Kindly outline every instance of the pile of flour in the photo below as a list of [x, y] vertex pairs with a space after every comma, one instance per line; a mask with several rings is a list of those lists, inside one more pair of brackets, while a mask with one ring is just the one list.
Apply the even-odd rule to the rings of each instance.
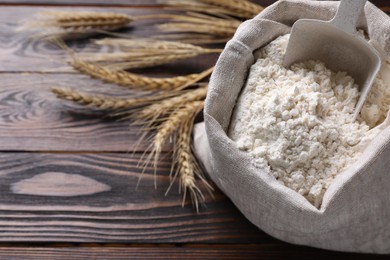
[[271, 173], [281, 183], [303, 195], [318, 208], [321, 204], [324, 193], [336, 176], [357, 159], [368, 143], [378, 132], [373, 128], [385, 120], [390, 102], [390, 89], [379, 76], [362, 111], [362, 116], [358, 122], [352, 122], [354, 108], [359, 96], [358, 86], [354, 84], [354, 80], [344, 72], [333, 72], [326, 68], [322, 62], [310, 61], [294, 65], [288, 70], [281, 65], [290, 35], [285, 35], [278, 38], [259, 51], [259, 59], [251, 68], [247, 82], [237, 102], [233, 115], [228, 135], [235, 141], [239, 149], [249, 153], [255, 166]]

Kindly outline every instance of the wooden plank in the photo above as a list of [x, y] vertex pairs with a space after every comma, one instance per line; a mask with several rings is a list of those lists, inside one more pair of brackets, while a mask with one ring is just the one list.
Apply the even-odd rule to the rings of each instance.
[[[34, 39], [34, 35], [29, 32], [17, 31], [21, 23], [33, 18], [38, 12], [48, 10], [53, 10], [53, 8], [33, 7], [0, 7], [0, 55], [2, 58], [0, 61], [0, 72], [44, 72], [74, 72], [68, 65], [67, 62], [69, 58], [65, 51], [50, 43]], [[146, 9], [116, 8], [90, 8], [71, 7], [67, 8], [61, 8], [55, 10], [83, 11], [87, 10], [92, 11], [116, 12], [125, 13], [129, 15], [135, 15], [152, 14], [157, 12], [156, 10]], [[136, 22], [135, 26], [129, 26], [128, 31], [132, 36], [144, 37], [153, 33], [153, 25], [145, 26], [138, 26], [141, 24]], [[99, 51], [99, 47], [90, 45], [86, 46], [89, 41], [89, 39], [70, 42], [76, 51], [80, 51], [86, 47], [92, 50]]]
[[[0, 12], [0, 55], [2, 58], [0, 61], [0, 72], [45, 72], [58, 73], [69, 72], [73, 73], [74, 71], [68, 64], [69, 56], [65, 51], [54, 45], [43, 41], [38, 41], [31, 38], [28, 33], [15, 31], [21, 22], [32, 18], [38, 12], [49, 9], [53, 11], [53, 8], [34, 7], [1, 7]], [[213, 66], [218, 56], [216, 53], [212, 55], [205, 55], [178, 63], [175, 65], [161, 66], [154, 70], [145, 70], [141, 72], [151, 75], [159, 75], [164, 76], [178, 74], [192, 73]], [[59, 10], [73, 10], [77, 11], [84, 10], [114, 12], [125, 13], [131, 15], [137, 15], [161, 13], [161, 10], [149, 9], [113, 8], [76, 8], [62, 8]], [[154, 23], [143, 23], [139, 22], [129, 27], [127, 32], [131, 35], [139, 37], [145, 37], [155, 33]], [[93, 51], [98, 52], [102, 50], [111, 51], [106, 48], [100, 48], [89, 43], [89, 39], [68, 42], [77, 52], [86, 51]], [[175, 68], [172, 74], [172, 68]], [[123, 34], [126, 30], [121, 32]]]
[[123, 6], [127, 7], [148, 6], [153, 6], [160, 5], [157, 0], [112, 0], [111, 1], [97, 0], [89, 1], [91, 0], [0, 0], [0, 4], [9, 5], [35, 5], [58, 6], [68, 5], [81, 6]]
[[[157, 6], [162, 6], [161, 1], [157, 0], [130, 0], [132, 1], [124, 0], [113, 0], [109, 1], [99, 0], [1, 0], [0, 4], [7, 4], [30, 5], [35, 5], [58, 6], [62, 5], [83, 6], [124, 6], [129, 7], [150, 6], [150, 7]], [[252, 0], [252, 2], [257, 3], [264, 6], [267, 6], [277, 1], [275, 0]], [[384, 2], [384, 0], [374, 0], [371, 2]]]
[[129, 128], [129, 121], [120, 122], [116, 119], [106, 117], [100, 113], [91, 114], [73, 103], [59, 100], [50, 92], [50, 88], [54, 86], [73, 87], [87, 92], [100, 93], [108, 92], [113, 95], [132, 96], [135, 91], [109, 84], [105, 84], [82, 75], [54, 74], [2, 74], [0, 88], [0, 151], [7, 151], [118, 151], [125, 152], [137, 149], [145, 150], [145, 143], [141, 143], [139, 147], [135, 147], [139, 137], [138, 128]]
[[[158, 0], [130, 0], [132, 1], [124, 0], [113, 0], [109, 1], [99, 0], [1, 0], [0, 4], [7, 5], [11, 4], [24, 5], [35, 5], [58, 6], [62, 5], [79, 6], [122, 6], [131, 7], [148, 6], [152, 7], [161, 5]], [[388, 10], [389, 6], [388, 0], [371, 0], [371, 2], [379, 7], [383, 8]], [[261, 5], [265, 7], [277, 1], [275, 0], [250, 0], [253, 2]]]
[[0, 247], [0, 257], [5, 259], [22, 260], [44, 260], [48, 259], [53, 260], [65, 260], [92, 259], [99, 260], [114, 259], [112, 260], [129, 259], [241, 259], [290, 259], [295, 256], [299, 259], [304, 260], [337, 258], [338, 259], [352, 259], [356, 260], [365, 259], [388, 259], [389, 256], [385, 255], [353, 254], [343, 253], [289, 245], [280, 243], [280, 244], [233, 245], [215, 245], [211, 246], [205, 245], [185, 246], [177, 247], [170, 245], [152, 245], [142, 246], [132, 245], [128, 246], [110, 245], [106, 246], [102, 245], [85, 245], [81, 247], [69, 247], [65, 245], [58, 247], [41, 247], [43, 246], [32, 247], [8, 246]]
[[185, 200], [185, 205], [182, 209], [182, 194], [178, 194], [178, 187], [176, 183], [166, 197], [165, 194], [170, 182], [169, 177], [171, 166], [170, 157], [163, 155], [165, 159], [159, 164], [156, 175], [157, 189], [154, 188], [154, 170], [148, 166], [137, 190], [136, 186], [143, 169], [136, 166], [140, 160], [140, 155], [119, 154], [115, 153], [98, 154], [0, 153], [0, 241], [7, 242], [13, 241], [88, 242], [185, 243], [257, 243], [275, 241], [248, 222], [219, 190], [214, 192], [215, 198], [210, 197], [202, 183], [197, 182], [206, 197], [206, 203], [198, 215], [194, 210], [189, 199]]
[[[149, 6], [151, 7], [156, 6], [160, 6], [162, 5], [161, 1], [157, 0], [130, 0], [132, 1], [124, 0], [113, 0], [109, 1], [99, 0], [43, 0], [0, 0], [0, 4], [7, 4], [30, 5], [35, 5], [58, 6], [64, 5], [81, 6], [123, 6], [130, 7]], [[251, 1], [262, 5], [267, 6], [275, 2], [277, 0], [253, 0]]]
[[[29, 40], [25, 33], [15, 32], [16, 28], [20, 22], [28, 20], [35, 14], [40, 11], [48, 9], [41, 7], [2, 7], [0, 10], [0, 23], [2, 23], [0, 34], [0, 55], [2, 58], [0, 61], [0, 72], [70, 72], [74, 71], [67, 66], [67, 56], [65, 52], [57, 47], [43, 41]], [[189, 71], [184, 68], [193, 67], [198, 69], [212, 66], [216, 62], [217, 55], [210, 55], [189, 60], [179, 64], [185, 66], [176, 66], [175, 71], [179, 68], [179, 73], [184, 73]], [[145, 37], [154, 34], [155, 30], [152, 23], [147, 25], [138, 23], [131, 27], [127, 32], [132, 35]], [[123, 8], [104, 8], [104, 11], [126, 13], [130, 15], [140, 15], [148, 13], [152, 13], [161, 12], [161, 9]], [[72, 45], [76, 50], [80, 51], [86, 48], [88, 41], [81, 41], [73, 42]], [[154, 72], [163, 74], [173, 68], [172, 66], [158, 67]], [[87, 10], [78, 6], [73, 8], [61, 8], [61, 10]], [[88, 8], [88, 10], [96, 10], [103, 11], [101, 8]], [[95, 45], [93, 50], [100, 51]], [[92, 48], [89, 43], [88, 48]]]
[[[113, 96], [128, 97], [134, 97], [134, 93], [140, 92], [111, 84], [103, 83], [99, 80], [78, 74], [72, 75], [68, 74], [28, 73], [21, 74], [5, 73], [1, 75], [0, 94], [0, 151], [81, 151], [85, 152], [92, 151], [105, 151], [118, 152], [141, 151], [145, 150], [149, 143], [140, 141], [139, 127], [131, 126], [131, 120], [121, 120], [107, 116], [107, 112], [91, 111], [91, 109], [76, 105], [72, 102], [59, 100], [49, 90], [54, 86], [75, 88], [93, 94], [103, 94], [108, 93]], [[169, 144], [165, 149], [170, 149]]]

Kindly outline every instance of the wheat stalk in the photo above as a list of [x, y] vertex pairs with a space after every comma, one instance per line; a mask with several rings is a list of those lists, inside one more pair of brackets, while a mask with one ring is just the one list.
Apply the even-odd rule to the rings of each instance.
[[63, 28], [100, 28], [120, 28], [130, 23], [133, 19], [126, 14], [114, 13], [92, 12], [78, 12], [56, 11], [52, 11], [48, 12], [44, 12], [39, 14], [46, 18], [45, 25], [49, 26], [53, 26]]
[[74, 68], [83, 73], [102, 80], [106, 82], [113, 83], [123, 86], [138, 88], [144, 90], [153, 90], [157, 91], [166, 90], [180, 90], [185, 88], [210, 75], [213, 69], [213, 67], [200, 73], [196, 74], [192, 74], [185, 76], [181, 76], [170, 78], [153, 78], [141, 76], [131, 73], [123, 71], [113, 71], [93, 63], [83, 61], [75, 57], [72, 63], [71, 63]]
[[74, 89], [57, 87], [53, 87], [51, 90], [56, 96], [57, 98], [73, 102], [78, 104], [95, 108], [100, 109], [119, 110], [126, 109], [131, 107], [149, 104], [171, 96], [167, 94], [148, 96], [149, 97], [135, 98], [127, 98], [129, 99], [112, 97], [105, 95], [100, 95], [85, 93], [78, 91]]
[[204, 101], [189, 101], [191, 102], [184, 103], [178, 108], [171, 112], [167, 118], [165, 118], [161, 124], [156, 127], [157, 131], [152, 140], [151, 148], [146, 149], [151, 150], [147, 158], [144, 163], [144, 170], [153, 161], [154, 174], [156, 174], [158, 161], [163, 148], [168, 139], [173, 135], [177, 137], [174, 147], [174, 160], [172, 169], [170, 175], [171, 179], [171, 183], [167, 190], [166, 194], [169, 192], [176, 179], [179, 178], [179, 192], [184, 191], [182, 206], [183, 206], [188, 192], [196, 209], [199, 212], [199, 203], [204, 201], [205, 199], [201, 191], [198, 187], [196, 181], [196, 177], [200, 179], [205, 185], [210, 194], [213, 189], [204, 177], [202, 170], [194, 156], [192, 151], [191, 136], [193, 124], [195, 117], [204, 107]]
[[164, 40], [179, 41], [185, 43], [202, 45], [213, 44], [224, 44], [229, 40], [231, 39], [231, 35], [230, 37], [216, 37], [213, 35], [205, 34], [183, 33], [170, 33], [168, 34], [155, 35], [149, 37], [152, 39], [160, 40]]
[[214, 16], [193, 12], [188, 12], [183, 15], [171, 14], [147, 15], [140, 17], [136, 18], [140, 20], [145, 19], [164, 19], [170, 21], [155, 26], [161, 31], [164, 32], [182, 32], [201, 33], [209, 35], [220, 36], [232, 36], [239, 25], [241, 21], [231, 18], [219, 18]]
[[190, 23], [200, 25], [209, 25], [218, 26], [226, 28], [237, 28], [240, 23], [240, 21], [232, 18], [228, 19], [225, 19], [212, 16], [204, 14], [193, 12], [186, 12], [185, 15], [164, 14], [148, 16], [141, 17], [138, 19], [144, 19], [153, 17], [155, 19], [166, 19], [172, 22], [181, 23]]
[[241, 22], [233, 17], [225, 17], [223, 18], [197, 12], [186, 12], [183, 14], [158, 14], [138, 16], [135, 18], [138, 20], [162, 19], [167, 20], [178, 22], [187, 22], [199, 24], [210, 24], [214, 23], [214, 25], [219, 25], [225, 27], [234, 27]]
[[129, 23], [133, 21], [133, 18], [125, 14], [115, 13], [91, 12], [82, 12], [60, 11], [45, 11], [37, 14], [35, 20], [29, 21], [22, 25], [18, 30], [30, 30], [45, 29], [40, 34], [41, 36], [48, 37], [60, 37], [82, 35], [86, 35], [102, 31], [111, 31], [126, 27]]
[[231, 38], [234, 34], [237, 28], [240, 24], [240, 21], [233, 19], [224, 19], [202, 14], [189, 12], [188, 11], [187, 15], [160, 15], [161, 17], [170, 20], [167, 22], [157, 25], [156, 26], [159, 31], [166, 33], [192, 33], [192, 38], [196, 38], [200, 35], [211, 35], [216, 39], [220, 40], [220, 38], [227, 39]]
[[133, 69], [147, 68], [165, 64], [172, 62], [190, 58], [194, 57], [201, 54], [193, 52], [195, 53], [171, 54], [166, 54], [154, 55], [150, 57], [146, 56], [142, 57], [135, 57], [130, 53], [113, 53], [109, 54], [87, 55], [80, 55], [81, 58], [89, 62], [97, 63], [107, 69], [113, 71], [122, 71], [126, 70]]
[[216, 15], [226, 15], [235, 17], [246, 18], [252, 18], [263, 10], [264, 8], [261, 6], [246, 0], [159, 0], [160, 3], [168, 5], [172, 7], [180, 8], [188, 11], [189, 10], [194, 11]]
[[260, 13], [264, 8], [261, 6], [246, 0], [196, 0], [198, 1], [216, 6], [217, 6], [235, 13], [239, 16], [245, 18], [252, 18], [256, 15]]
[[[190, 102], [196, 101], [200, 101], [204, 100], [207, 93], [207, 85], [193, 90], [189, 90], [181, 94], [164, 99], [150, 105], [144, 107], [137, 110], [133, 109], [126, 111], [119, 112], [113, 115], [122, 117], [124, 119], [130, 119], [133, 121], [132, 126], [141, 125], [143, 131], [155, 129], [151, 126], [158, 124], [157, 123], [164, 120], [163, 116], [169, 116], [171, 113], [180, 109], [186, 104]], [[145, 136], [145, 135], [140, 138], [141, 141]]]
[[179, 42], [165, 41], [160, 41], [148, 39], [139, 39], [135, 40], [131, 39], [109, 38], [103, 38], [105, 39], [95, 40], [94, 43], [100, 45], [107, 45], [123, 47], [128, 47], [126, 48], [141, 50], [139, 49], [156, 50], [160, 51], [167, 50], [186, 50], [200, 51], [205, 49], [203, 47], [197, 46], [191, 44], [187, 44]]
[[198, 207], [199, 201], [204, 201], [204, 197], [201, 191], [196, 184], [195, 175], [197, 174], [196, 169], [196, 161], [192, 154], [191, 145], [191, 137], [193, 122], [193, 118], [189, 118], [181, 124], [179, 130], [178, 135], [178, 139], [174, 157], [175, 159], [174, 163], [176, 166], [176, 173], [171, 181], [173, 184], [173, 182], [179, 174], [179, 183], [181, 190], [179, 190], [184, 192], [182, 206], [184, 206], [185, 198], [186, 200], [187, 191], [189, 191], [192, 201], [198, 213], [199, 209]]
[[171, 180], [171, 184], [167, 191], [168, 193], [172, 185], [177, 178], [179, 178], [179, 185], [180, 189], [179, 192], [183, 191], [183, 200], [182, 205], [183, 207], [185, 202], [187, 193], [189, 193], [193, 204], [198, 212], [199, 210], [199, 203], [206, 201], [201, 191], [198, 187], [195, 178], [197, 177], [202, 180], [202, 181], [210, 193], [213, 189], [208, 183], [204, 177], [203, 178], [203, 173], [193, 153], [192, 148], [191, 136], [194, 122], [195, 114], [193, 114], [181, 123], [179, 127], [177, 139], [175, 146], [174, 155], [174, 165], [176, 169], [174, 174], [170, 173], [173, 178]]
[[209, 34], [214, 35], [218, 37], [229, 37], [233, 36], [236, 30], [236, 28], [223, 27], [217, 25], [209, 24], [204, 24], [182, 23], [163, 23], [165, 24], [158, 25], [157, 28], [162, 31], [165, 32], [187, 32], [198, 33]]
[[[138, 61], [120, 62], [113, 63], [105, 65], [107, 68], [115, 71], [122, 70], [134, 69], [145, 68], [153, 67], [166, 64], [177, 61], [192, 58], [201, 54], [202, 53], [197, 53], [193, 52], [195, 53], [184, 54], [180, 54], [166, 55], [156, 56], [148, 58], [144, 58], [144, 59]], [[196, 78], [195, 74], [189, 78]]]
[[204, 101], [191, 101], [190, 103], [184, 104], [182, 108], [179, 108], [173, 112], [159, 125], [156, 127], [157, 132], [154, 137], [151, 145], [152, 147], [149, 156], [148, 160], [146, 160], [145, 166], [149, 164], [149, 163], [153, 158], [153, 166], [156, 173], [157, 168], [157, 164], [163, 147], [167, 141], [169, 137], [171, 137], [176, 131], [181, 122], [199, 113], [203, 109], [204, 105]]
[[[164, 20], [156, 26], [159, 31], [148, 39], [113, 39], [108, 38], [94, 41], [95, 44], [114, 46], [118, 52], [108, 53], [75, 54], [64, 44], [60, 45], [72, 55], [71, 65], [80, 72], [107, 82], [138, 89], [149, 95], [129, 98], [92, 94], [73, 89], [54, 87], [51, 91], [59, 98], [92, 108], [110, 110], [110, 115], [120, 116], [124, 119], [132, 119], [134, 124], [139, 124], [145, 135], [152, 130], [157, 130], [151, 137], [152, 142], [145, 153], [149, 152], [144, 171], [151, 162], [155, 172], [163, 147], [170, 138], [174, 139], [173, 167], [170, 174], [171, 182], [167, 194], [175, 181], [179, 179], [179, 192], [184, 192], [183, 205], [189, 193], [195, 208], [199, 212], [199, 203], [206, 200], [198, 186], [197, 178], [203, 181], [208, 191], [213, 190], [202, 175], [202, 171], [193, 153], [191, 136], [195, 117], [204, 108], [204, 100], [207, 94], [207, 85], [194, 87], [196, 83], [210, 75], [213, 68], [194, 74], [169, 78], [151, 78], [123, 71], [127, 69], [150, 67], [209, 53], [220, 53], [221, 49], [212, 49], [188, 44], [224, 43], [232, 37], [240, 23], [241, 18], [251, 18], [262, 10], [262, 7], [245, 0], [165, 0], [170, 6], [184, 8], [187, 12], [181, 14], [171, 13], [144, 15], [132, 17], [125, 14], [86, 12], [43, 12], [37, 19], [26, 24], [26, 28], [42, 30], [44, 35], [52, 36], [85, 35], [101, 32], [118, 36], [118, 33], [107, 33], [110, 31], [122, 28], [139, 21]], [[183, 42], [162, 41], [159, 39], [178, 40]], [[133, 35], [122, 34], [121, 37], [137, 37]]]
[[189, 102], [194, 101], [204, 100], [207, 94], [207, 86], [203, 86], [193, 90], [190, 90], [185, 93], [169, 98], [162, 100], [161, 101], [143, 108], [130, 116], [132, 118], [136, 120], [135, 123], [146, 122], [151, 126], [161, 115], [168, 114], [177, 109], [182, 107], [184, 105]]
[[119, 53], [95, 53], [77, 54], [83, 61], [98, 63], [108, 69], [116, 71], [119, 70], [136, 69], [156, 66], [169, 63], [175, 61], [191, 58], [200, 55], [214, 53], [220, 53], [222, 49], [210, 49], [183, 43], [162, 41], [142, 40], [110, 39], [105, 39], [94, 42], [100, 45], [107, 45], [121, 48], [123, 52]]
[[226, 9], [227, 8], [222, 8], [208, 4], [190, 0], [185, 1], [181, 0], [160, 0], [159, 3], [169, 6], [171, 8], [166, 8], [169, 9], [183, 9], [183, 10], [209, 14], [223, 18], [227, 15], [231, 17], [237, 16], [237, 14], [236, 13]]

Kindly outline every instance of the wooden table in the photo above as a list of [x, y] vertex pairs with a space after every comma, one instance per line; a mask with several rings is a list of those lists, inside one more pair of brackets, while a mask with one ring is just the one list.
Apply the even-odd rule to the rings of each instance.
[[[14, 31], [17, 23], [48, 7], [55, 8], [97, 9], [137, 14], [159, 10], [154, 0], [115, 0], [111, 1], [95, 0], [2, 0], [0, 4], [0, 151], [0, 259], [85, 259], [182, 258], [260, 259], [290, 257], [305, 259], [341, 256], [347, 258], [361, 259], [388, 258], [384, 256], [371, 256], [347, 254], [291, 245], [272, 238], [248, 222], [228, 199], [220, 192], [216, 192], [215, 200], [207, 196], [207, 208], [196, 214], [188, 202], [181, 208], [181, 195], [177, 193], [177, 185], [166, 197], [164, 195], [169, 183], [170, 156], [160, 163], [157, 175], [158, 188], [154, 189], [152, 171], [147, 171], [138, 189], [134, 188], [142, 171], [136, 166], [147, 144], [138, 145], [135, 155], [131, 156], [127, 151], [134, 151], [137, 138], [136, 129], [129, 129], [128, 123], [72, 111], [71, 106], [58, 101], [48, 90], [53, 86], [76, 87], [86, 91], [117, 92], [123, 91], [120, 87], [100, 82], [74, 72], [67, 66], [63, 52], [46, 43], [26, 40], [24, 36]], [[213, 55], [180, 63], [180, 72], [186, 73], [206, 68], [214, 63], [217, 57]], [[146, 74], [170, 75], [172, 64], [152, 70], [144, 70]], [[384, 0], [373, 1], [386, 11], [390, 11]], [[133, 33], [142, 35], [152, 33], [136, 28]], [[257, 2], [267, 5], [275, 1], [262, 0]], [[64, 185], [64, 177], [73, 182]]]

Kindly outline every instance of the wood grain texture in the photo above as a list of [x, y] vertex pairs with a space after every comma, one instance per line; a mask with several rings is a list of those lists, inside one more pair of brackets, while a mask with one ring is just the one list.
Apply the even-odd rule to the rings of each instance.
[[[21, 22], [32, 18], [37, 12], [54, 8], [40, 7], [3, 7], [0, 10], [0, 55], [2, 58], [0, 61], [0, 72], [75, 72], [66, 64], [67, 56], [64, 51], [49, 43], [41, 41], [29, 40], [27, 38], [28, 34], [15, 31]], [[167, 71], [172, 71], [172, 68], [180, 68], [177, 72], [183, 74], [201, 70], [214, 65], [217, 55], [208, 55], [177, 63], [181, 66], [162, 66], [154, 70], [145, 70], [151, 75], [167, 75]], [[122, 32], [128, 32], [135, 36], [142, 37], [155, 34], [156, 30], [153, 26], [155, 23], [137, 23]], [[105, 7], [104, 11], [125, 13], [131, 15], [135, 15], [152, 14], [157, 12], [161, 12], [161, 9], [141, 8], [115, 8]], [[94, 50], [99, 51], [98, 46], [93, 46], [86, 41], [69, 42], [77, 51], [86, 50], [90, 51]], [[86, 7], [62, 7], [61, 10], [86, 10]], [[103, 10], [96, 8], [88, 7], [88, 10], [95, 11]], [[380, 6], [387, 10], [386, 4]], [[264, 2], [266, 5], [273, 1]], [[19, 61], [23, 58], [23, 62]]]
[[[6, 153], [0, 153], [0, 241], [7, 242], [11, 241], [90, 242], [176, 243], [247, 243], [274, 242], [270, 237], [249, 223], [220, 192], [216, 190], [214, 199], [209, 196], [201, 182], [197, 183], [206, 197], [206, 207], [198, 215], [193, 209], [188, 198], [182, 209], [182, 194], [178, 194], [178, 186], [174, 185], [166, 197], [165, 193], [170, 182], [169, 175], [171, 165], [169, 154], [160, 164], [156, 175], [158, 188], [154, 189], [154, 173], [151, 168], [147, 168], [137, 190], [136, 186], [142, 171], [137, 165], [140, 159], [140, 154], [134, 155], [113, 153], [101, 154]], [[54, 195], [51, 189], [49, 193], [45, 181], [51, 182], [53, 172], [62, 175], [60, 181], [63, 185], [56, 182], [57, 190]], [[36, 182], [25, 191], [16, 187], [24, 182]], [[75, 174], [79, 182], [78, 187], [84, 187], [85, 193], [80, 195], [80, 189], [73, 187]], [[96, 183], [100, 185], [97, 190]]]
[[[55, 73], [64, 72], [75, 72], [67, 65], [68, 57], [67, 53], [51, 43], [43, 41], [36, 40], [36, 34], [26, 31], [17, 31], [18, 27], [24, 22], [32, 19], [38, 12], [47, 10], [76, 11], [84, 11], [115, 12], [124, 13], [132, 16], [149, 14], [162, 13], [161, 9], [155, 9], [109, 8], [75, 7], [59, 8], [37, 7], [5, 7], [0, 5], [0, 55], [2, 58], [0, 61], [0, 72], [51, 72]], [[118, 33], [128, 33], [133, 36], [140, 37], [145, 37], [156, 33], [154, 22], [134, 22]], [[67, 42], [69, 43], [76, 52], [81, 51], [98, 51], [102, 49], [97, 46], [90, 44], [88, 39]], [[101, 48], [108, 52], [113, 50], [109, 48]], [[199, 63], [201, 60], [197, 59], [192, 65]], [[187, 66], [191, 66], [191, 62]]]
[[[155, 0], [115, 0], [111, 1], [93, 0], [1, 0], [0, 5], [0, 124], [0, 159], [0, 242], [18, 242], [20, 244], [0, 245], [0, 259], [138, 259], [142, 258], [171, 259], [283, 259], [289, 257], [304, 259], [339, 257], [355, 259], [380, 259], [388, 257], [337, 253], [286, 244], [270, 237], [249, 223], [220, 191], [215, 191], [215, 200], [206, 194], [207, 207], [197, 215], [187, 201], [185, 207], [181, 207], [182, 195], [177, 193], [177, 186], [165, 197], [165, 193], [169, 183], [170, 159], [169, 155], [160, 163], [157, 173], [158, 188], [154, 189], [153, 169], [148, 168], [137, 190], [136, 184], [143, 171], [137, 166], [146, 144], [139, 145], [135, 158], [125, 152], [136, 149], [134, 145], [137, 140], [136, 129], [129, 129], [128, 122], [118, 122], [109, 118], [102, 118], [99, 114], [87, 115], [77, 107], [65, 102], [58, 102], [47, 90], [53, 85], [76, 87], [87, 91], [104, 93], [109, 91], [115, 95], [132, 95], [132, 92], [74, 73], [66, 64], [66, 56], [64, 52], [46, 43], [24, 40], [25, 36], [14, 31], [20, 21], [27, 19], [44, 7], [25, 7], [22, 3], [55, 6], [63, 10], [62, 5], [79, 5], [91, 10], [92, 6], [105, 5], [93, 10], [125, 12], [132, 15], [161, 11], [157, 8], [140, 8], [147, 5], [154, 6]], [[212, 65], [215, 61], [216, 56], [200, 58], [151, 70], [142, 70], [142, 74], [163, 76], [190, 73]], [[115, 242], [138, 243], [127, 247], [115, 245], [103, 246], [99, 244], [62, 246], [26, 244], [19, 242]], [[154, 33], [150, 26], [130, 29], [135, 35], [148, 35]], [[373, 1], [385, 10], [390, 11], [388, 1]], [[85, 49], [87, 41], [72, 42], [78, 50]], [[262, 4], [267, 5], [276, 1], [268, 0], [257, 0]], [[138, 8], [109, 8], [124, 5]], [[20, 5], [10, 7], [6, 3]], [[143, 246], [144, 242], [155, 244]]]
[[[60, 74], [53, 75], [35, 74], [1, 74], [0, 97], [0, 150], [5, 151], [9, 150], [16, 151], [59, 151], [129, 151], [131, 144], [138, 140], [137, 129], [130, 130], [127, 122], [118, 122], [113, 119], [102, 119], [102, 114], [88, 115], [81, 109], [77, 112], [71, 112], [78, 107], [69, 102], [61, 102], [50, 92], [50, 88], [56, 85], [74, 87], [88, 91], [97, 91], [101, 93], [110, 89], [114, 93], [127, 93], [120, 88], [110, 85], [101, 84], [84, 76], [78, 75], [71, 76]], [[128, 95], [132, 92], [127, 90]]]
[[190, 246], [188, 245], [177, 247], [166, 245], [153, 245], [141, 246], [133, 245], [127, 246], [109, 245], [105, 246], [97, 245], [89, 245], [81, 247], [68, 247], [65, 245], [57, 247], [44, 247], [40, 246], [34, 247], [0, 247], [0, 258], [16, 260], [44, 260], [48, 259], [53, 260], [76, 260], [87, 259], [102, 260], [111, 259], [115, 260], [140, 259], [225, 259], [235, 259], [239, 260], [246, 259], [298, 259], [302, 260], [325, 259], [335, 258], [336, 259], [351, 259], [355, 260], [368, 259], [388, 259], [388, 256], [359, 254], [351, 254], [321, 250], [284, 244], [273, 245], [267, 244], [256, 244], [254, 245], [215, 245], [211, 246], [207, 245]]
[[9, 5], [34, 5], [57, 6], [69, 5], [82, 6], [123, 6], [128, 7], [149, 6], [154, 6], [159, 5], [157, 0], [113, 0], [109, 1], [99, 0], [92, 0], [94, 1], [88, 0], [0, 0], [0, 4]]
[[[24, 5], [22, 4], [29, 5], [52, 5], [56, 6], [61, 5], [70, 5], [95, 6], [99, 5], [100, 6], [125, 6], [129, 7], [146, 6], [160, 6], [159, 0], [110, 0], [112, 1], [96, 0], [91, 1], [89, 0], [1, 0], [0, 4], [15, 4]], [[275, 0], [251, 0], [251, 1], [259, 4], [265, 6], [267, 6], [277, 1]], [[389, 4], [387, 0], [371, 0], [371, 2], [379, 6], [388, 6]]]
[[[75, 6], [115, 6], [138, 7], [152, 7], [161, 6], [158, 0], [113, 0], [109, 1], [101, 0], [92, 0], [94, 1], [86, 0], [1, 0], [0, 3], [6, 5], [6, 4], [29, 5], [35, 5], [58, 6], [66, 5]], [[371, 0], [371, 2], [389, 13], [390, 9], [388, 0]], [[253, 0], [251, 1], [266, 7], [267, 6], [277, 1], [275, 0]]]
[[139, 134], [139, 128], [129, 126], [130, 121], [120, 121], [116, 118], [110, 118], [98, 111], [91, 113], [89, 109], [85, 109], [70, 102], [58, 100], [50, 91], [52, 86], [73, 87], [86, 92], [102, 94], [108, 92], [115, 96], [125, 97], [134, 95], [134, 91], [110, 84], [105, 84], [82, 75], [56, 74], [1, 74], [0, 95], [0, 151], [111, 151], [118, 152], [143, 151], [149, 143], [142, 142], [138, 144]]
[[13, 194], [34, 195], [32, 196], [71, 197], [93, 195], [101, 192], [110, 191], [111, 187], [88, 177], [79, 174], [56, 172], [47, 172], [35, 175], [33, 177], [21, 180], [15, 183], [11, 184], [10, 189]]

